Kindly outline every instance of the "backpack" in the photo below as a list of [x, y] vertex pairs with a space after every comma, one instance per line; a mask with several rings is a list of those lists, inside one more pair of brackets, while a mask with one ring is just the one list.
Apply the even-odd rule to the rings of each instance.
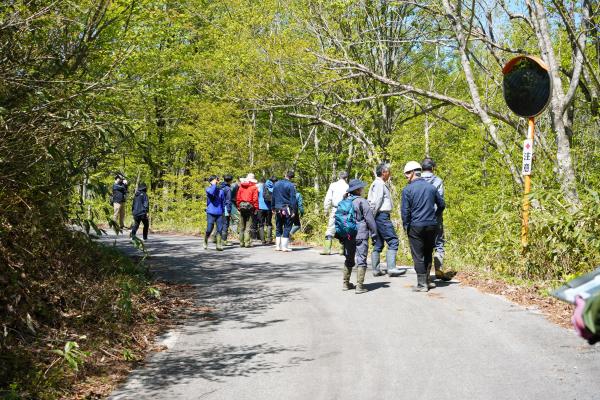
[[355, 211], [353, 205], [353, 200], [357, 198], [357, 196], [348, 196], [348, 197], [339, 202], [335, 215], [335, 225], [336, 237], [342, 239], [351, 239], [356, 237], [358, 230], [356, 220]]
[[266, 186], [263, 186], [263, 190], [262, 192], [264, 201], [270, 203], [272, 202], [272, 192]]

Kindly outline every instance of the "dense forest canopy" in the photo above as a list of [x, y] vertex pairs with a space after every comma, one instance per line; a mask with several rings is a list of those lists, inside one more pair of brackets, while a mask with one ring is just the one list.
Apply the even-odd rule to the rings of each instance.
[[[396, 199], [405, 183], [399, 172], [406, 161], [432, 156], [447, 187], [445, 216], [451, 265], [458, 268], [472, 266], [512, 276], [555, 281], [590, 269], [600, 261], [600, 2], [596, 0], [444, 0], [440, 1], [322, 0], [95, 0], [32, 1], [8, 0], [0, 5], [0, 283], [13, 286], [0, 297], [13, 314], [3, 325], [26, 324], [37, 306], [26, 301], [30, 280], [52, 278], [55, 264], [40, 266], [38, 247], [59, 245], [57, 239], [68, 224], [76, 223], [91, 231], [111, 218], [107, 195], [115, 172], [123, 172], [132, 183], [148, 182], [153, 228], [198, 231], [203, 221], [205, 178], [212, 174], [279, 176], [291, 168], [308, 206], [303, 228], [304, 240], [319, 238], [325, 231], [320, 204], [328, 185], [341, 169], [370, 182], [377, 162], [391, 161]], [[536, 119], [531, 245], [523, 255], [519, 246], [522, 143], [527, 131], [527, 121], [509, 112], [502, 95], [502, 65], [518, 54], [538, 55], [549, 67], [554, 92], [547, 110]]]

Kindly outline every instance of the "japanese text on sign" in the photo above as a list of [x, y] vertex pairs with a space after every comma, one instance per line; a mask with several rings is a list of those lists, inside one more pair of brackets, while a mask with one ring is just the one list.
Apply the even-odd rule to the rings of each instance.
[[524, 141], [523, 148], [522, 174], [523, 175], [531, 175], [532, 168], [533, 154], [533, 140], [529, 139]]

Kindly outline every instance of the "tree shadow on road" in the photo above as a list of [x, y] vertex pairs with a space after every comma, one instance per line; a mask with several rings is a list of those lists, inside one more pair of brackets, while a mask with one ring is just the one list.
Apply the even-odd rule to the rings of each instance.
[[[157, 360], [146, 368], [135, 371], [131, 376], [144, 386], [142, 391], [164, 391], [165, 387], [195, 379], [202, 379], [219, 382], [228, 377], [248, 376], [258, 373], [272, 373], [312, 360], [298, 355], [306, 350], [299, 347], [289, 347], [264, 343], [255, 345], [227, 346], [219, 345], [203, 349], [161, 353]], [[132, 398], [139, 397], [139, 388], [124, 389], [119, 393], [119, 397]], [[278, 358], [278, 362], [270, 361], [274, 358]]]

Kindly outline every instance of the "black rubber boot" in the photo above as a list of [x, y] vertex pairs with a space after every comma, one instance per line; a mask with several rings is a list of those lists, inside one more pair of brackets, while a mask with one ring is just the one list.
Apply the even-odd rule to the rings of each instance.
[[428, 289], [432, 289], [436, 288], [436, 284], [434, 283], [432, 279], [431, 274], [432, 265], [430, 263], [427, 268], [427, 275], [426, 273], [427, 281], [427, 285]]
[[368, 291], [364, 286], [364, 281], [366, 273], [366, 267], [358, 267], [357, 270], [357, 283], [355, 293], [358, 294], [362, 294], [368, 292]]
[[428, 292], [427, 282], [427, 278], [426, 274], [417, 274], [417, 285], [413, 287], [412, 291], [417, 292]]
[[351, 275], [352, 271], [352, 267], [343, 266], [343, 286], [342, 290], [345, 291], [356, 288], [355, 287], [355, 285], [350, 282]]

